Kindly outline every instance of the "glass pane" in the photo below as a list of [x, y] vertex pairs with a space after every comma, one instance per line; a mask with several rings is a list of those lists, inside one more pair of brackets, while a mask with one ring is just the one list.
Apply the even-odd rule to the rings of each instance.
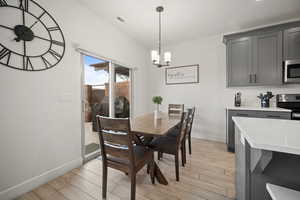
[[300, 64], [292, 64], [288, 66], [288, 78], [300, 78]]
[[114, 64], [115, 70], [115, 86], [114, 90], [115, 98], [115, 117], [118, 118], [129, 118], [130, 116], [130, 100], [131, 102], [130, 95], [130, 89], [131, 85], [130, 74], [130, 69], [119, 65]]
[[85, 145], [86, 155], [90, 154], [99, 149], [99, 140], [97, 132], [97, 126], [96, 115], [109, 116], [109, 62], [102, 60], [89, 56], [84, 56], [84, 76], [85, 74], [84, 81], [84, 93], [85, 100], [84, 98], [85, 107], [84, 105], [85, 121]]

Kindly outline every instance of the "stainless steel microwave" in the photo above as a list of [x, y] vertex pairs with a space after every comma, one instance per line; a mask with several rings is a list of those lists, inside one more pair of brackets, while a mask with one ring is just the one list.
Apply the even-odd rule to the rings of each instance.
[[298, 60], [289, 60], [285, 61], [284, 70], [284, 82], [287, 83], [300, 83], [300, 59], [296, 59]]

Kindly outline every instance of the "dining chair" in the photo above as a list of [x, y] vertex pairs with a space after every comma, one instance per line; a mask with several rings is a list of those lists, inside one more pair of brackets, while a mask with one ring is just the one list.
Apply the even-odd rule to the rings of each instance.
[[[169, 104], [168, 107], [168, 115], [173, 116], [181, 116], [181, 115], [184, 111], [184, 104]], [[158, 155], [159, 159], [163, 157], [163, 153], [162, 152], [158, 152]], [[179, 133], [180, 127], [178, 126], [176, 126], [172, 129], [176, 129]], [[173, 132], [173, 130], [169, 131], [172, 132]]]
[[135, 144], [134, 139], [134, 134], [132, 134], [130, 127], [130, 119], [110, 118], [101, 116], [97, 116], [97, 120], [99, 128], [99, 136], [100, 144], [102, 155], [102, 166], [103, 170], [102, 181], [102, 198], [106, 200], [107, 192], [107, 185], [108, 167], [121, 171], [130, 176], [131, 182], [131, 200], [135, 200], [136, 192], [136, 173], [140, 170], [146, 165], [150, 165], [150, 174], [152, 183], [154, 184], [154, 169], [155, 165], [154, 160], [154, 154], [153, 150], [145, 146]]
[[[190, 117], [189, 123], [187, 128], [186, 139], [188, 140], [189, 150], [189, 152], [190, 156], [192, 152], [191, 141], [191, 135], [193, 124], [195, 112], [195, 107], [187, 109], [189, 114], [189, 119]], [[180, 132], [181, 131], [177, 128], [178, 129], [174, 129], [170, 130], [168, 134], [166, 135], [173, 137], [177, 137], [177, 136]]]
[[189, 147], [189, 153], [191, 156], [192, 152], [192, 149], [191, 144], [192, 146], [191, 141], [191, 136], [193, 124], [194, 121], [195, 111], [196, 110], [194, 106], [192, 109], [191, 107], [191, 119], [190, 124], [188, 128], [187, 136]]
[[184, 104], [169, 104], [168, 107], [168, 114], [171, 115], [181, 115], [184, 111]]
[[170, 154], [175, 156], [175, 167], [176, 177], [176, 181], [179, 181], [179, 152], [181, 149], [181, 154], [182, 158], [184, 156], [183, 141], [185, 139], [188, 115], [185, 111], [181, 116], [180, 129], [180, 134], [176, 137], [162, 136], [154, 139], [149, 145], [153, 150], [162, 153]]

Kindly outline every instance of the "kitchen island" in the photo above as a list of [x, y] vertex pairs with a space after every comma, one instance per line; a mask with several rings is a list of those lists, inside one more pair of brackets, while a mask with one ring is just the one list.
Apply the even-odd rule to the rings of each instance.
[[291, 119], [291, 116], [292, 110], [275, 107], [263, 108], [255, 106], [242, 106], [240, 107], [227, 107], [226, 112], [226, 139], [227, 147], [228, 151], [233, 152], [235, 151], [235, 132], [234, 123], [232, 119], [232, 117], [244, 117], [259, 118], [280, 119]]
[[267, 194], [266, 185], [268, 183], [281, 186], [295, 190], [300, 191], [300, 121], [273, 119], [267, 119], [240, 117], [232, 117], [235, 125], [235, 131], [236, 167], [236, 192], [237, 200], [257, 200], [270, 199], [270, 196]]

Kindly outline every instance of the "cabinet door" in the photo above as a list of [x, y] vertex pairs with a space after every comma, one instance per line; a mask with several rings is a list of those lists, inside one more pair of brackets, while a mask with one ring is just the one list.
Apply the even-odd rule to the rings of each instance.
[[293, 28], [285, 31], [284, 34], [284, 56], [285, 60], [287, 60], [300, 59], [300, 27], [296, 28]]
[[269, 33], [253, 37], [253, 73], [255, 85], [278, 85], [282, 84], [282, 68], [283, 64], [282, 53], [282, 32], [277, 32], [273, 33]]
[[232, 119], [233, 116], [242, 117], [249, 117], [254, 118], [259, 117], [256, 111], [240, 110], [227, 110], [227, 120], [226, 118], [227, 124], [227, 137], [227, 150], [230, 152], [235, 152], [235, 134], [234, 123]]
[[245, 38], [243, 38], [234, 40], [230, 40], [227, 45], [227, 84], [229, 87], [238, 86], [247, 86], [251, 84], [250, 75], [251, 68], [252, 64], [252, 44], [250, 36]]
[[235, 159], [236, 167], [235, 178], [236, 182], [235, 186], [236, 190], [236, 199], [239, 200], [246, 200], [246, 165], [245, 148], [244, 144], [242, 142], [243, 139], [242, 139], [238, 128], [235, 127], [236, 132], [235, 137], [235, 142], [236, 140], [235, 147], [236, 151], [235, 152]]
[[257, 116], [260, 118], [278, 119], [283, 119], [290, 120], [291, 118], [291, 112], [280, 112], [264, 111], [259, 111], [258, 113], [257, 111]]

